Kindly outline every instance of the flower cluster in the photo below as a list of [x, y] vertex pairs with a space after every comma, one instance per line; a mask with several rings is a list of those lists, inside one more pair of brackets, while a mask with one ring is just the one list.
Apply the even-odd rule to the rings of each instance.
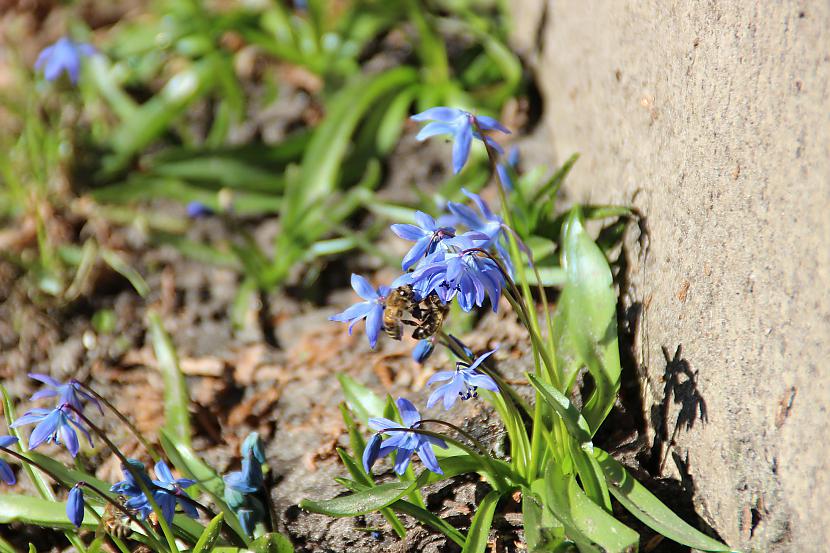
[[102, 408], [98, 400], [83, 390], [79, 381], [73, 379], [63, 384], [48, 375], [31, 373], [29, 377], [46, 385], [46, 388], [35, 392], [30, 399], [32, 401], [46, 398], [57, 397], [57, 403], [53, 409], [37, 408], [28, 411], [10, 426], [14, 428], [29, 424], [37, 424], [29, 437], [28, 449], [35, 449], [42, 444], [51, 442], [65, 446], [73, 457], [77, 456], [80, 446], [77, 431], [81, 432], [92, 446], [91, 436], [82, 423], [80, 416], [87, 404], [92, 404], [103, 414]]
[[127, 498], [124, 506], [135, 513], [138, 518], [145, 519], [153, 510], [148, 498], [142, 490], [140, 484], [132, 472], [137, 472], [146, 486], [151, 492], [152, 497], [162, 511], [162, 515], [167, 522], [172, 522], [177, 504], [187, 516], [198, 519], [198, 512], [184, 490], [196, 483], [194, 480], [174, 477], [171, 470], [163, 460], [159, 460], [153, 468], [157, 479], [151, 480], [146, 471], [144, 464], [134, 459], [128, 460], [133, 471], [122, 465], [122, 472], [125, 479], [113, 485], [111, 491]]
[[242, 528], [251, 537], [256, 523], [262, 521], [265, 515], [265, 509], [260, 498], [264, 485], [262, 466], [265, 462], [264, 450], [263, 445], [258, 433], [254, 432], [247, 437], [241, 446], [242, 462], [241, 470], [230, 473], [224, 476], [224, 497], [227, 504], [236, 514]]

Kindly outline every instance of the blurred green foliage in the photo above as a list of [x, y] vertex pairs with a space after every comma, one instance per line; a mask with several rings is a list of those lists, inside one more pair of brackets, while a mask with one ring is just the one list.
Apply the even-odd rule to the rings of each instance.
[[[2, 214], [9, 221], [27, 210], [38, 225], [38, 263], [26, 267], [40, 273], [40, 288], [54, 295], [65, 295], [78, 268], [102, 258], [72, 243], [51, 244], [40, 217], [44, 207], [62, 201], [47, 182], [58, 174], [75, 194], [88, 194], [96, 201], [95, 214], [118, 224], [136, 224], [162, 242], [174, 244], [187, 255], [238, 267], [251, 283], [242, 289], [269, 289], [284, 283], [296, 265], [369, 244], [346, 229], [355, 212], [371, 206], [383, 175], [383, 160], [394, 150], [410, 111], [444, 103], [494, 113], [522, 86], [522, 65], [506, 45], [508, 23], [504, 4], [490, 0], [310, 0], [303, 9], [277, 1], [205, 2], [194, 0], [159, 0], [149, 3], [145, 12], [114, 24], [105, 34], [73, 22], [72, 36], [94, 42], [102, 55], [86, 59], [78, 91], [70, 90], [65, 82], [34, 82], [30, 68], [19, 66], [25, 99], [3, 98], [6, 109], [20, 117], [23, 133], [0, 154]], [[156, 199], [202, 203], [218, 214], [232, 238], [208, 244], [187, 239], [187, 218], [148, 209]], [[268, 216], [279, 218], [279, 233], [266, 248], [252, 237], [251, 228]], [[471, 170], [467, 178], [480, 183], [487, 173]], [[69, 247], [72, 260], [60, 262], [59, 248]], [[455, 178], [446, 193], [459, 189], [461, 180]]]

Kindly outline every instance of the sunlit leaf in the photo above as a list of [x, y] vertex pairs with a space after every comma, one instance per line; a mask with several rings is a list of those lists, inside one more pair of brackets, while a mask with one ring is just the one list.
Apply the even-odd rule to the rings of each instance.
[[489, 540], [489, 534], [495, 510], [501, 495], [498, 491], [493, 490], [488, 493], [477, 507], [470, 526], [465, 543], [462, 550], [463, 553], [484, 553]]

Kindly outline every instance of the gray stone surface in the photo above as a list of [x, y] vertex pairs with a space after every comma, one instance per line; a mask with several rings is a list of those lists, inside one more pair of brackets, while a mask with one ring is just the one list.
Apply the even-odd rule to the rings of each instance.
[[[624, 292], [627, 304], [643, 306], [637, 346], [646, 402], [657, 416], [664, 398], [665, 348], [671, 358], [680, 344], [687, 369], [697, 373], [697, 392], [705, 401], [708, 421], [680, 428], [673, 451], [688, 461], [698, 513], [733, 547], [760, 552], [824, 552], [830, 550], [830, 516], [825, 504], [830, 495], [828, 411], [830, 404], [830, 293], [830, 4], [826, 2], [707, 2], [647, 0], [554, 0], [518, 2], [516, 44], [535, 65], [545, 101], [545, 123], [552, 136], [551, 152], [560, 161], [575, 151], [583, 153], [567, 186], [578, 201], [633, 203], [646, 217], [648, 236], [638, 245], [636, 228], [628, 240], [630, 284]], [[668, 417], [670, 434], [683, 406], [670, 399]], [[665, 472], [677, 471], [670, 457]]]

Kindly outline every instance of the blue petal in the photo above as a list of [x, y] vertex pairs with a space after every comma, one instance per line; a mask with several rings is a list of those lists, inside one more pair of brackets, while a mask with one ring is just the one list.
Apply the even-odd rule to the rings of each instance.
[[251, 432], [242, 443], [241, 450], [241, 454], [245, 457], [249, 457], [253, 456], [259, 463], [265, 463], [266, 461], [264, 450], [264, 446], [258, 432]]
[[429, 235], [421, 228], [411, 224], [393, 224], [390, 228], [396, 235], [405, 240], [412, 241], [417, 241], [421, 239], [426, 235]]
[[80, 527], [84, 518], [84, 500], [83, 493], [80, 487], [74, 485], [68, 494], [68, 498], [66, 506], [66, 513], [68, 518], [76, 528]]
[[176, 501], [181, 507], [184, 514], [190, 517], [195, 519], [199, 517], [198, 512], [195, 506], [187, 499], [180, 496], [176, 497]]
[[421, 129], [419, 133], [416, 136], [416, 140], [421, 141], [425, 140], [433, 136], [447, 134], [454, 134], [456, 131], [456, 125], [439, 122], [431, 122]]
[[404, 426], [410, 428], [421, 420], [421, 417], [418, 411], [412, 402], [405, 398], [401, 397], [396, 402], [396, 403]]
[[53, 412], [53, 410], [42, 408], [36, 408], [28, 411], [9, 426], [16, 428], [25, 425], [40, 422]]
[[73, 458], [76, 457], [80, 449], [80, 447], [76, 431], [68, 423], [64, 421], [65, 422], [58, 427], [58, 435], [60, 443], [64, 444], [68, 451], [69, 451]]
[[249, 509], [241, 509], [237, 511], [237, 517], [241, 527], [250, 538], [253, 534], [255, 526], [254, 513]]
[[376, 304], [369, 313], [366, 320], [366, 332], [371, 349], [375, 349], [379, 333], [383, 326], [383, 313], [384, 307], [380, 304]]
[[466, 380], [470, 386], [479, 387], [494, 392], [498, 392], [499, 390], [498, 386], [494, 380], [490, 376], [479, 373], [475, 373], [468, 376]]
[[374, 434], [365, 448], [362, 457], [363, 467], [366, 473], [371, 473], [372, 467], [378, 458], [380, 452], [382, 439], [380, 434]]
[[504, 188], [507, 192], [511, 192], [514, 188], [514, 183], [509, 171], [503, 163], [499, 163], [496, 165], [496, 169], [499, 180]]
[[441, 121], [447, 123], [451, 122], [463, 115], [466, 115], [464, 111], [459, 109], [446, 107], [435, 107], [426, 110], [418, 114], [411, 116], [411, 119], [415, 121], [423, 121], [432, 120]]
[[41, 421], [34, 429], [29, 439], [28, 447], [30, 450], [36, 448], [40, 445], [48, 440], [56, 431], [61, 422], [62, 412], [56, 409]]
[[423, 443], [418, 449], [418, 454], [421, 461], [428, 470], [438, 474], [444, 474], [438, 463], [438, 461], [432, 449], [432, 446], [428, 443]]
[[511, 131], [504, 126], [495, 119], [491, 117], [481, 115], [476, 117], [479, 127], [483, 130], [487, 131], [495, 129], [507, 134], [511, 134]]
[[453, 168], [455, 174], [459, 173], [465, 164], [469, 156], [470, 149], [472, 138], [472, 129], [468, 120], [459, 126], [454, 135], [454, 140], [452, 156], [453, 156]]
[[402, 260], [402, 270], [406, 271], [407, 270], [425, 256], [432, 241], [431, 236], [424, 236], [415, 243]]
[[61, 386], [61, 383], [52, 377], [48, 375], [37, 373], [28, 373], [27, 376], [32, 379], [42, 383], [50, 386], [57, 387]]
[[416, 211], [415, 218], [419, 225], [426, 231], [432, 232], [436, 231], [438, 227], [434, 218], [427, 214], [421, 211]]
[[173, 483], [175, 479], [169, 467], [163, 460], [159, 460], [154, 467], [154, 471], [158, 479], [166, 483]]
[[394, 468], [395, 472], [399, 475], [403, 475], [411, 460], [411, 457], [414, 452], [414, 449], [405, 449], [401, 448], [396, 450], [396, 458]]
[[18, 438], [13, 436], [0, 436], [0, 447], [8, 447], [18, 442]]
[[9, 464], [5, 461], [0, 459], [0, 477], [6, 484], [10, 485], [14, 485], [16, 482], [16, 478]]
[[483, 354], [476, 358], [476, 359], [467, 369], [471, 371], [474, 370], [485, 360], [497, 351], [499, 348], [498, 346], [493, 349]]
[[435, 344], [432, 340], [424, 339], [420, 340], [412, 352], [412, 356], [413, 360], [422, 365], [432, 354], [435, 348]]
[[378, 295], [376, 291], [364, 277], [356, 274], [352, 274], [351, 279], [351, 284], [356, 293], [365, 300], [371, 301], [377, 299]]
[[401, 424], [386, 418], [382, 417], [373, 417], [368, 420], [368, 425], [373, 429], [379, 431], [383, 431], [392, 428], [401, 428]]
[[476, 213], [472, 209], [465, 205], [454, 202], [449, 202], [448, 207], [453, 214], [465, 225], [471, 229], [476, 230], [480, 229], [485, 224]]
[[434, 384], [435, 382], [439, 382], [443, 381], [450, 380], [455, 376], [456, 372], [454, 371], [441, 371], [431, 376], [427, 382], [427, 386]]

